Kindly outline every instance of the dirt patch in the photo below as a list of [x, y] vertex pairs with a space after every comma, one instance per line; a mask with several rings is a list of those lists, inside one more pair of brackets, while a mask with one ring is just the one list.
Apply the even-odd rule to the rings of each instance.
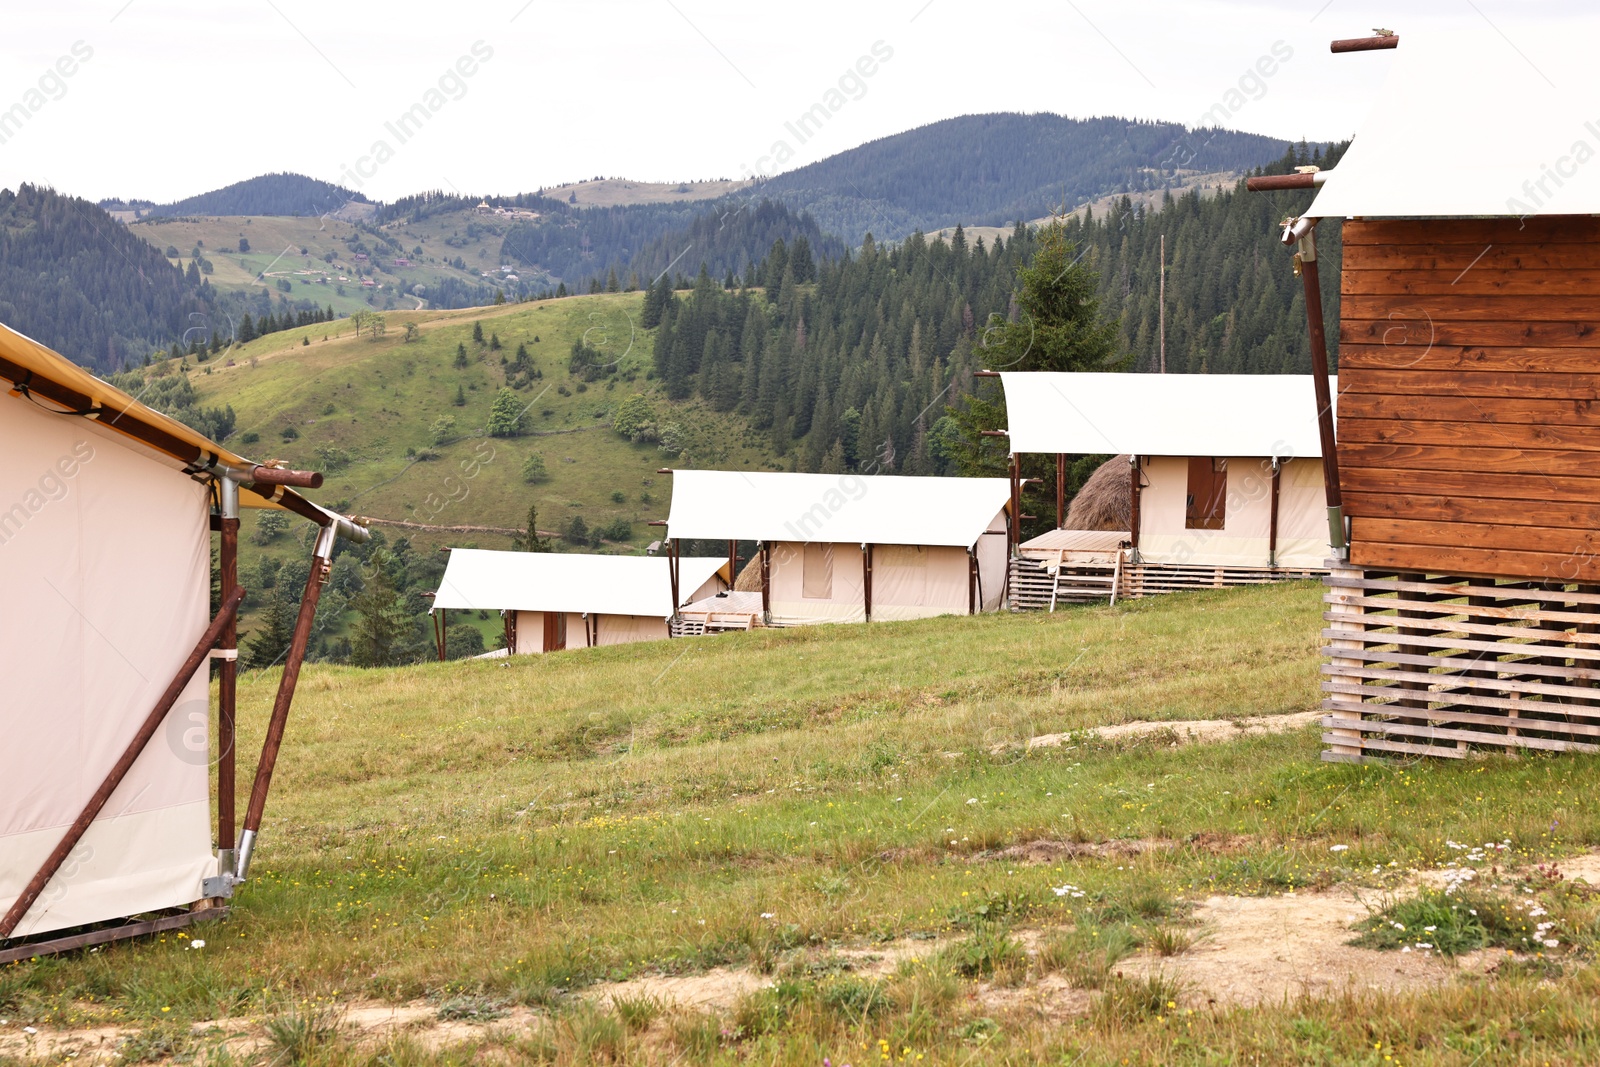
[[[1172, 744], [1225, 742], [1240, 737], [1288, 732], [1317, 722], [1322, 714], [1319, 710], [1278, 715], [1218, 720], [1141, 721], [1097, 728], [1087, 731], [1047, 734], [1031, 738], [1026, 744], [1027, 749], [1061, 746], [1072, 739], [1092, 737], [1105, 741], [1136, 739], [1168, 733], [1173, 736]], [[1008, 746], [999, 746], [998, 751]]]
[[1050, 863], [1070, 859], [1122, 857], [1130, 857], [1152, 852], [1169, 851], [1176, 847], [1176, 841], [1161, 839], [1133, 839], [1092, 842], [1043, 839], [1017, 843], [1001, 849], [975, 853], [973, 859], [1034, 864]]
[[70, 1031], [39, 1031], [29, 1034], [21, 1027], [9, 1024], [0, 1034], [0, 1057], [6, 1058], [50, 1060], [72, 1058], [94, 1062], [108, 1062], [115, 1057], [119, 1043], [123, 1038], [138, 1032], [133, 1029], [118, 1027], [107, 1027]]
[[1400, 953], [1357, 948], [1347, 944], [1354, 936], [1351, 926], [1368, 915], [1367, 907], [1354, 891], [1343, 888], [1323, 893], [1298, 893], [1272, 897], [1210, 897], [1197, 907], [1192, 917], [1198, 924], [1196, 943], [1187, 951], [1171, 958], [1140, 956], [1124, 961], [1119, 969], [1130, 976], [1163, 973], [1186, 984], [1191, 1002], [1202, 1004], [1250, 1005], [1303, 995], [1326, 997], [1344, 990], [1400, 990], [1443, 983], [1458, 974], [1487, 970], [1489, 957], [1462, 956], [1453, 961], [1424, 952]]
[[609, 1006], [614, 1000], [647, 997], [653, 998], [665, 1005], [700, 1010], [730, 1008], [741, 996], [770, 984], [772, 978], [741, 968], [718, 968], [703, 974], [680, 976], [644, 976], [626, 981], [593, 986], [584, 995], [598, 1004]]

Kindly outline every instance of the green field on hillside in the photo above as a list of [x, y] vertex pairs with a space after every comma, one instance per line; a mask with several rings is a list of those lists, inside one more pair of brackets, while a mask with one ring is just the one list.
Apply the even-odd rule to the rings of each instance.
[[[1533, 865], [1600, 843], [1592, 758], [1572, 756], [1363, 767], [1320, 763], [1317, 729], [1178, 746], [1181, 723], [1315, 708], [1320, 588], [1301, 583], [1165, 597], [1063, 612], [769, 631], [521, 658], [368, 671], [311, 664], [303, 675], [253, 873], [228, 918], [178, 935], [0, 969], [0, 1016], [43, 1029], [104, 1024], [125, 1027], [123, 1058], [329, 1064], [517, 1063], [1370, 1064], [1587, 1063], [1596, 1055], [1595, 893]], [[1240, 1007], [1173, 976], [1214, 935], [1193, 917], [1209, 897], [1294, 905], [1338, 883], [1367, 894], [1375, 975], [1403, 965], [1396, 924], [1433, 954], [1483, 946], [1503, 959], [1489, 974], [1474, 970], [1398, 992], [1358, 987]], [[1481, 861], [1484, 848], [1499, 849], [1460, 898], [1410, 894], [1409, 870]], [[245, 674], [240, 689], [245, 767], [252, 765], [278, 676], [271, 671]], [[694, 980], [744, 984], [724, 1001], [673, 1004], [662, 990]], [[1099, 739], [1094, 730], [1139, 719], [1174, 723], [1142, 737]], [[367, 1032], [359, 1020], [410, 1002], [407, 1027]], [[1555, 948], [1527, 947], [1534, 913]], [[1026, 747], [1043, 734], [1068, 735], [1055, 747]], [[1262, 959], [1282, 953], [1268, 928]]]
[[[576, 512], [592, 527], [624, 518], [636, 525], [630, 545], [636, 550], [652, 539], [644, 522], [665, 517], [671, 488], [656, 470], [677, 460], [655, 443], [635, 443], [614, 433], [609, 423], [619, 404], [636, 393], [649, 399], [662, 423], [677, 425], [702, 448], [698, 463], [746, 470], [768, 460], [740, 419], [663, 399], [650, 371], [652, 334], [638, 328], [640, 294], [611, 294], [477, 309], [388, 313], [382, 337], [357, 336], [349, 319], [276, 332], [187, 371], [203, 405], [232, 404], [238, 419], [232, 444], [254, 458], [275, 458], [327, 474], [317, 500], [364, 515], [438, 526], [475, 525], [521, 528], [531, 503], [551, 530]], [[526, 432], [513, 438], [487, 436], [491, 406], [519, 346], [525, 346], [536, 376], [514, 391], [526, 412]], [[593, 382], [568, 372], [572, 344], [582, 338], [606, 372]], [[531, 485], [522, 475], [528, 456], [539, 454], [548, 476]], [[507, 547], [510, 539], [487, 534], [470, 537], [482, 547]], [[429, 544], [464, 544], [463, 538], [416, 535]], [[432, 430], [441, 418], [454, 421], [437, 439]], [[473, 341], [474, 324], [481, 326], [484, 344]], [[408, 321], [417, 327], [413, 340], [404, 338]], [[466, 366], [455, 366], [464, 349]]]

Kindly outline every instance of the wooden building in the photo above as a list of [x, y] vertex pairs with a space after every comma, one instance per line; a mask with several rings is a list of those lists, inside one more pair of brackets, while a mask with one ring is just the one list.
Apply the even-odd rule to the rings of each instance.
[[[453, 549], [433, 602], [432, 613], [439, 659], [447, 658], [446, 634], [450, 610], [498, 612], [503, 620], [507, 648], [518, 654], [534, 654], [669, 638], [669, 622], [682, 603], [675, 599], [673, 562], [664, 557]], [[713, 596], [731, 584], [730, 561], [719, 558], [680, 558], [675, 564], [691, 600]]]
[[[0, 615], [0, 668], [5, 677], [0, 726], [0, 963], [177, 927], [219, 915], [248, 870], [335, 536], [366, 540], [365, 528], [309, 502], [290, 486], [316, 488], [321, 476], [260, 466], [121, 392], [43, 346], [0, 326], [0, 581], [7, 603]], [[320, 526], [307, 583], [241, 827], [236, 808], [236, 613], [245, 593], [237, 584], [239, 506], [288, 510]], [[220, 611], [210, 607], [212, 532], [219, 532]], [[206, 664], [218, 660], [218, 708], [213, 722]]]
[[1112, 454], [1127, 472], [1120, 486], [1129, 528], [1117, 532], [1069, 528], [1065, 497], [1057, 494], [1057, 528], [1019, 545], [1012, 561], [1011, 604], [1016, 609], [1052, 609], [1059, 602], [1137, 596], [1186, 588], [1210, 588], [1320, 576], [1329, 555], [1317, 421], [1302, 402], [1314, 391], [1306, 376], [1005, 372], [1000, 375], [1009, 414], [1007, 437], [1015, 471], [1023, 454], [1054, 454], [1060, 475], [1071, 455]]
[[998, 610], [1004, 600], [1011, 489], [1005, 479], [675, 470], [668, 528], [671, 547], [690, 539], [727, 541], [748, 541], [760, 543], [761, 609], [765, 625], [912, 619]]
[[[1318, 220], [1343, 218], [1337, 449], [1328, 451], [1328, 504], [1338, 542], [1328, 584], [1323, 675], [1326, 759], [1466, 755], [1476, 747], [1547, 750], [1600, 749], [1600, 385], [1600, 162], [1600, 127], [1577, 109], [1595, 99], [1596, 66], [1557, 42], [1540, 41], [1538, 55], [1519, 57], [1491, 27], [1446, 36], [1424, 34], [1335, 42], [1335, 51], [1378, 51], [1344, 61], [1393, 64], [1377, 107], [1335, 170], [1251, 181], [1254, 188], [1321, 187], [1308, 212], [1284, 227], [1307, 291], [1314, 354], [1324, 353], [1315, 237]], [[1333, 415], [1319, 404], [1325, 439], [1334, 436]]]

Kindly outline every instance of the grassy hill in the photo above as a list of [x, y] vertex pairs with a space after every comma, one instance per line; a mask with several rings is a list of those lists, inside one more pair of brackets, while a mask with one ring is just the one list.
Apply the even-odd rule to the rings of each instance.
[[[375, 672], [311, 664], [303, 674], [252, 874], [227, 918], [186, 932], [0, 969], [0, 1054], [31, 1055], [68, 1031], [134, 1061], [214, 1059], [362, 1065], [499, 1063], [938, 1064], [1449, 1064], [1594, 1062], [1596, 897], [1553, 865], [1600, 840], [1600, 818], [1586, 798], [1597, 760], [1578, 755], [1368, 767], [1319, 763], [1316, 728], [1179, 746], [1185, 723], [1315, 707], [1319, 588], [1299, 584], [1191, 594], [1041, 615], [807, 628]], [[241, 679], [241, 752], [257, 752], [278, 677], [274, 670]], [[1446, 865], [1479, 873], [1452, 897], [1433, 889]], [[1537, 907], [1557, 948], [1522, 942]], [[1363, 922], [1407, 936], [1348, 946]], [[1118, 741], [1109, 728], [1134, 719], [1167, 724]], [[1067, 733], [1062, 744], [1025, 747], [1031, 737]]]
[[[669, 489], [657, 468], [681, 461], [654, 443], [633, 443], [610, 430], [610, 418], [624, 399], [640, 393], [656, 407], [660, 424], [677, 426], [691, 450], [690, 460], [738, 468], [760, 467], [768, 458], [739, 419], [664, 400], [649, 368], [652, 333], [637, 328], [641, 294], [610, 294], [475, 309], [389, 313], [382, 337], [358, 336], [350, 320], [277, 332], [186, 371], [203, 405], [231, 405], [237, 414], [236, 444], [251, 455], [281, 459], [328, 474], [320, 499], [365, 515], [432, 525], [522, 526], [530, 502], [551, 530], [577, 513], [592, 527], [623, 519], [635, 524], [633, 537], [616, 547], [638, 549], [652, 539], [644, 522], [665, 516]], [[515, 361], [518, 345], [525, 345], [534, 377], [516, 393], [527, 409], [524, 436], [489, 438], [485, 431], [495, 394], [509, 379], [501, 358]], [[568, 372], [572, 345], [582, 337], [616, 372], [590, 383]], [[530, 455], [543, 457], [548, 477], [530, 485], [521, 473]], [[414, 534], [424, 544], [464, 543], [459, 535]], [[510, 539], [484, 533], [469, 538], [484, 547], [506, 547]], [[455, 422], [437, 438], [432, 430], [442, 417]], [[480, 325], [486, 344], [473, 341], [474, 324]], [[405, 339], [405, 322], [416, 324], [414, 339]], [[464, 346], [468, 365], [454, 366]]]

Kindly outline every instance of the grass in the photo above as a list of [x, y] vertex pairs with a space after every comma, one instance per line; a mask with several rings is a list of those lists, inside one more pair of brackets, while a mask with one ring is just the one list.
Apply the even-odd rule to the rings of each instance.
[[[1305, 585], [1201, 593], [1056, 613], [762, 632], [532, 657], [503, 666], [463, 662], [379, 672], [311, 665], [303, 675], [253, 872], [228, 919], [193, 932], [208, 943], [197, 953], [175, 934], [0, 969], [0, 1018], [44, 1027], [109, 1022], [141, 1028], [281, 1012], [279, 1005], [410, 1001], [443, 992], [536, 1010], [547, 1022], [454, 1050], [330, 1037], [305, 1055], [314, 1063], [453, 1062], [487, 1048], [522, 1062], [883, 1062], [965, 1063], [1272, 1062], [1376, 1063], [1587, 1062], [1597, 1054], [1600, 990], [1591, 961], [1594, 906], [1583, 887], [1534, 877], [1503, 892], [1539, 902], [1560, 925], [1560, 968], [1508, 966], [1498, 978], [1434, 989], [1195, 1011], [1171, 985], [1116, 974], [1129, 952], [1179, 951], [1186, 904], [1217, 892], [1273, 893], [1357, 879], [1383, 893], [1406, 868], [1442, 866], [1460, 857], [1456, 841], [1504, 842], [1497, 863], [1544, 861], [1600, 842], [1592, 757], [1570, 756], [1378, 767], [1322, 764], [1316, 730], [1178, 748], [1154, 740], [1095, 742], [1092, 727], [1137, 719], [1231, 718], [1315, 706], [1319, 589]], [[592, 1005], [576, 994], [594, 983], [652, 973], [697, 974], [718, 966], [749, 967], [773, 985], [727, 1013]], [[986, 1005], [977, 988], [1018, 979], [1015, 943], [1039, 932], [1028, 969], [1060, 973], [1092, 999], [1088, 1016], [1064, 1020]], [[837, 949], [928, 937], [928, 948], [880, 975], [840, 963]], [[256, 752], [277, 677], [268, 671], [241, 684], [242, 752]], [[1030, 863], [1006, 851], [1037, 841], [1145, 844]], [[1016, 741], [1075, 730], [1075, 745], [1024, 750]]]

